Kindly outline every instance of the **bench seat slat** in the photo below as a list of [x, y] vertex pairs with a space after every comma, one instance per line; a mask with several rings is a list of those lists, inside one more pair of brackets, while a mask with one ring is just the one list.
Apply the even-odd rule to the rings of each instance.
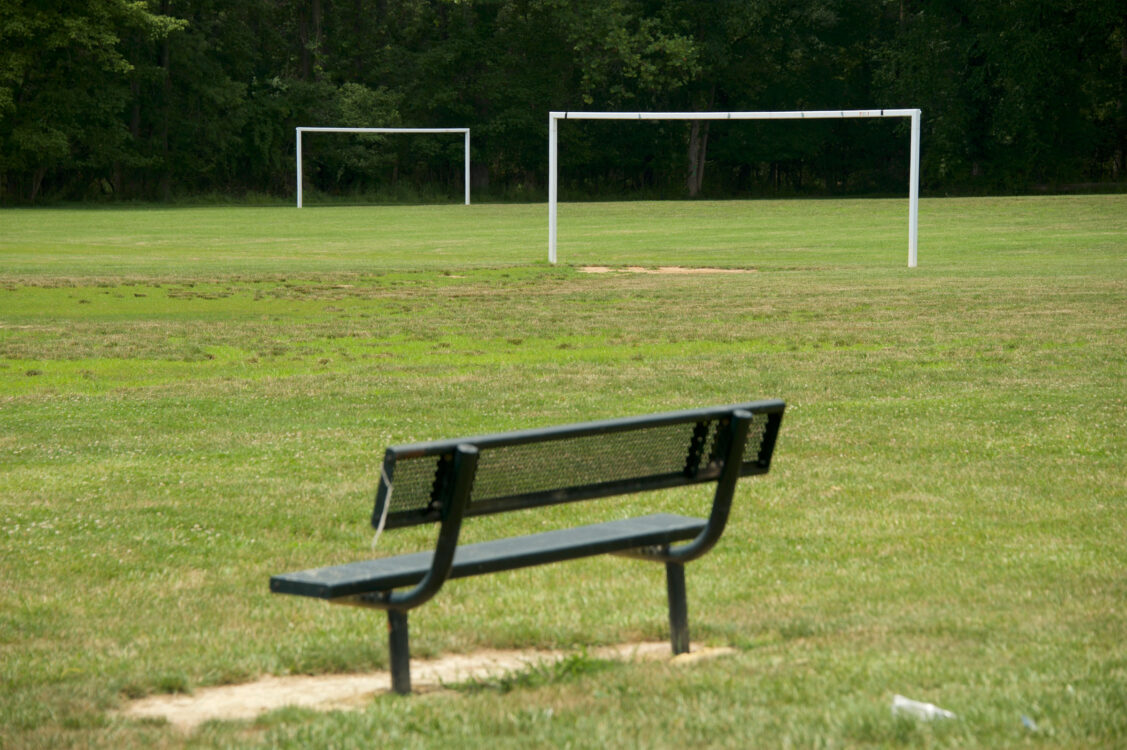
[[[655, 514], [644, 516], [456, 547], [450, 579], [657, 545], [692, 539], [706, 526], [706, 520], [671, 514]], [[388, 558], [369, 560], [278, 575], [271, 577], [270, 586], [272, 592], [331, 599], [389, 590], [419, 583], [430, 569], [434, 552], [427, 551]]]

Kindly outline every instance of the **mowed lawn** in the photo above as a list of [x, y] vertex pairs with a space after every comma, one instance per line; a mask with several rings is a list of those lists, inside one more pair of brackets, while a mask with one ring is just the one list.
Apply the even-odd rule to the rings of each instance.
[[[0, 747], [276, 746], [280, 747], [1125, 746], [1127, 735], [1127, 195], [922, 200], [918, 269], [907, 269], [907, 200], [566, 204], [560, 207], [559, 266], [548, 266], [545, 205], [43, 209], [0, 212]], [[771, 474], [741, 483], [732, 520], [718, 547], [686, 569], [693, 642], [737, 649], [736, 655], [688, 666], [607, 663], [585, 655], [585, 647], [667, 637], [662, 567], [611, 556], [450, 583], [412, 617], [412, 652], [420, 657], [488, 648], [569, 648], [577, 654], [566, 665], [428, 696], [379, 696], [359, 712], [278, 711], [251, 722], [214, 722], [187, 736], [165, 724], [116, 716], [130, 698], [278, 675], [359, 672], [387, 667], [383, 614], [268, 594], [270, 574], [371, 556], [367, 517], [386, 444], [765, 398], [784, 398], [789, 403]], [[704, 513], [709, 495], [693, 489], [467, 523], [468, 540], [659, 510]], [[959, 718], [928, 724], [891, 716], [895, 693], [943, 705]], [[745, 269], [739, 274], [584, 273], [584, 265]], [[426, 532], [388, 532], [375, 555], [407, 551], [429, 542]]]

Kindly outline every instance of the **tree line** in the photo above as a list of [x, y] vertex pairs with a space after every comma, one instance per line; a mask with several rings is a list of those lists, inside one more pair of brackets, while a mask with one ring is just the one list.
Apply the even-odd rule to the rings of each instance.
[[[474, 192], [478, 197], [543, 199], [547, 175], [547, 114], [550, 110], [719, 111], [921, 107], [923, 111], [922, 189], [932, 192], [1017, 192], [1124, 183], [1127, 175], [1127, 6], [1119, 0], [562, 0], [0, 0], [0, 201], [7, 204], [62, 200], [165, 200], [188, 196], [293, 195], [295, 126], [471, 127]], [[903, 193], [909, 168], [906, 120], [802, 122], [568, 122], [560, 131], [562, 197]], [[459, 137], [310, 135], [306, 136], [306, 190], [321, 194], [451, 198], [461, 195], [461, 143]]]

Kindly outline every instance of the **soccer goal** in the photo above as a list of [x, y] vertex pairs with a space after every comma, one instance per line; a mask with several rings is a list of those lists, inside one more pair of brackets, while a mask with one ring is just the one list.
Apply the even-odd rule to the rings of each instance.
[[439, 134], [460, 133], [464, 134], [464, 199], [465, 205], [470, 205], [470, 128], [412, 128], [348, 127], [296, 127], [296, 185], [297, 207], [301, 208], [303, 204], [303, 195], [302, 134], [308, 132], [353, 133], [377, 133], [381, 134], [406, 133]]
[[557, 257], [558, 146], [557, 142], [558, 122], [562, 120], [789, 120], [852, 118], [911, 118], [909, 193], [908, 241], [908, 268], [917, 266], [919, 159], [921, 109], [876, 109], [872, 110], [727, 112], [549, 112], [549, 238], [548, 261], [555, 265]]

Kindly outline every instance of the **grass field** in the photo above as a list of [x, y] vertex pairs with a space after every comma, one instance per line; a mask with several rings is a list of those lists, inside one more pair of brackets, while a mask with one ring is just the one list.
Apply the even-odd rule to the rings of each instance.
[[[1127, 196], [923, 200], [918, 269], [908, 270], [906, 200], [561, 205], [559, 267], [547, 266], [545, 205], [334, 208], [41, 209], [0, 214], [0, 747], [276, 746], [280, 747], [1127, 746], [1127, 731]], [[729, 530], [714, 551], [687, 569], [693, 641], [737, 647], [737, 655], [683, 669], [661, 664], [609, 664], [583, 655], [582, 647], [667, 636], [662, 567], [610, 557], [454, 582], [412, 616], [412, 651], [421, 657], [488, 647], [567, 647], [579, 653], [567, 666], [428, 697], [379, 697], [360, 713], [281, 710], [252, 723], [215, 722], [186, 737], [164, 724], [119, 719], [112, 712], [131, 697], [247, 680], [265, 674], [366, 671], [387, 665], [383, 615], [267, 594], [269, 574], [368, 555], [367, 518], [379, 459], [386, 444], [762, 398], [783, 397], [789, 405], [771, 474], [742, 484]], [[710, 499], [696, 490], [550, 511], [549, 522], [597, 520], [644, 508], [699, 513]], [[894, 692], [940, 704], [960, 718], [922, 725], [889, 715]], [[580, 272], [581, 264], [750, 268], [754, 273], [687, 275]], [[532, 531], [540, 515], [469, 522], [466, 538]], [[383, 536], [381, 553], [407, 551], [427, 538], [407, 530]]]

